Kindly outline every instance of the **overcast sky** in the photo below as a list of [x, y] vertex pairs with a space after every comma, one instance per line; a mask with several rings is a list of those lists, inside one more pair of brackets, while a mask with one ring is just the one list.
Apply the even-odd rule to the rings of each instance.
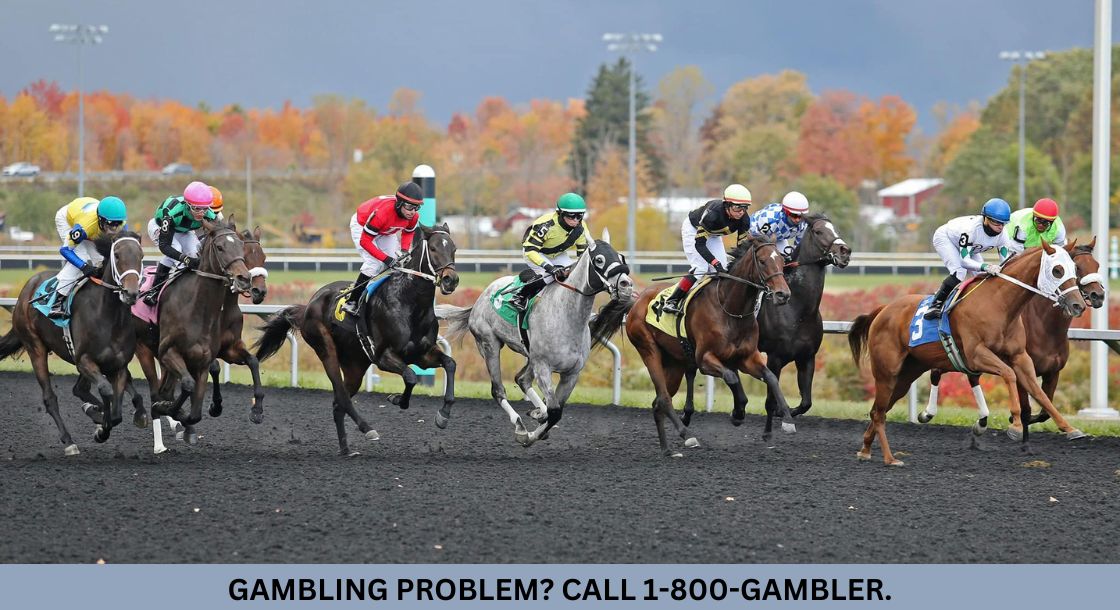
[[498, 94], [517, 104], [535, 98], [564, 99], [583, 96], [600, 63], [614, 59], [600, 39], [604, 32], [660, 32], [665, 38], [658, 52], [637, 57], [637, 69], [650, 86], [675, 67], [696, 64], [716, 87], [717, 96], [740, 79], [789, 68], [805, 72], [813, 92], [842, 87], [872, 97], [896, 93], [916, 107], [922, 127], [932, 130], [931, 107], [939, 101], [961, 104], [985, 100], [1007, 83], [1010, 64], [996, 57], [1002, 49], [1059, 50], [1093, 45], [1094, 0], [552, 0], [548, 1], [460, 0], [184, 0], [0, 0], [0, 94], [10, 96], [37, 78], [56, 80], [67, 90], [77, 83], [75, 47], [54, 43], [46, 28], [52, 23], [108, 24], [111, 30], [101, 46], [86, 49], [84, 81], [89, 88], [176, 99], [192, 105], [202, 100], [217, 108], [233, 102], [252, 107], [279, 107], [285, 99], [304, 107], [319, 93], [339, 93], [384, 109], [393, 89], [404, 86], [422, 91], [421, 107], [431, 120], [444, 124], [454, 111], [472, 111], [483, 97]]

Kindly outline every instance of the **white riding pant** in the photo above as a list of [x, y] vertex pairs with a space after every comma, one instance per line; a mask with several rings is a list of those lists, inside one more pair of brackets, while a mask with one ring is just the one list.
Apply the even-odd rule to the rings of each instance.
[[[174, 232], [172, 239], [172, 243], [179, 251], [188, 256], [194, 257], [198, 255], [201, 243], [195, 231], [189, 231], [185, 232]], [[159, 244], [160, 228], [154, 219], [150, 219], [147, 227], [148, 233], [154, 244]], [[183, 267], [184, 264], [165, 255], [159, 262], [161, 264], [172, 269]]]
[[[692, 226], [687, 216], [682, 222], [681, 231], [682, 244], [685, 255], [692, 268], [692, 273], [703, 273], [714, 272], [715, 268], [711, 265], [711, 261], [706, 260], [696, 249], [695, 241], [697, 235], [696, 228]], [[704, 244], [726, 269], [727, 263], [727, 256], [722, 236], [709, 236]]]
[[[58, 280], [58, 293], [64, 296], [69, 295], [75, 285], [82, 276], [80, 269], [64, 259], [63, 267], [56, 276]], [[97, 265], [102, 264], [103, 258], [97, 251], [91, 240], [85, 240], [73, 247], [76, 254], [83, 259]], [[55, 215], [56, 227], [63, 246], [69, 245], [69, 233], [71, 228], [67, 222], [66, 215], [66, 208], [62, 207]]]
[[[570, 265], [574, 262], [571, 258], [567, 251], [556, 254], [552, 257], [541, 254], [550, 264], [560, 267], [566, 267]], [[553, 283], [556, 279], [541, 266], [537, 265], [530, 261], [527, 261], [528, 267], [536, 273], [538, 277], [543, 277], [545, 285]]]
[[[356, 213], [350, 220], [350, 231], [353, 242], [358, 251], [363, 262], [360, 273], [372, 278], [385, 270], [386, 265], [363, 248], [360, 243], [364, 232], [364, 227], [358, 223]], [[401, 250], [400, 233], [378, 235], [373, 239], [373, 243], [386, 254], [395, 258], [399, 257]]]
[[[964, 267], [964, 259], [961, 255], [960, 248], [957, 243], [942, 232], [938, 231], [933, 234], [932, 244], [944, 262], [950, 274], [955, 276], [961, 281], [972, 275], [979, 273]], [[984, 262], [979, 253], [968, 257], [979, 264]]]

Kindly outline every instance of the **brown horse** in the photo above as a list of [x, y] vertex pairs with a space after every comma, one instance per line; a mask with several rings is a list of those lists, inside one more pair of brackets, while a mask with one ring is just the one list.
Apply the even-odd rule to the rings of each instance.
[[[978, 372], [1000, 375], [1009, 389], [1012, 421], [1008, 434], [1014, 438], [1022, 435], [1023, 427], [1016, 385], [1019, 379], [1024, 382], [1030, 395], [1046, 408], [1054, 408], [1037, 383], [1033, 364], [1027, 352], [1020, 313], [1036, 293], [1028, 288], [1036, 287], [1059, 304], [1066, 316], [1077, 317], [1085, 310], [1085, 303], [1078, 291], [1074, 264], [1067, 251], [1044, 244], [1041, 248], [1029, 250], [1007, 262], [999, 279], [989, 279], [974, 286], [952, 311], [953, 336], [967, 367]], [[949, 369], [953, 366], [939, 341], [909, 348], [911, 320], [924, 295], [908, 295], [855, 319], [849, 334], [849, 343], [854, 361], [859, 366], [864, 350], [869, 353], [876, 386], [876, 394], [858, 458], [868, 460], [871, 456], [871, 442], [878, 436], [885, 465], [903, 466], [891, 453], [885, 430], [886, 414], [896, 401], [907, 393], [912, 382], [922, 373], [932, 368]]]
[[[1049, 299], [1036, 298], [1029, 301], [1023, 310], [1022, 317], [1026, 338], [1027, 351], [1031, 358], [1037, 375], [1042, 379], [1041, 388], [1053, 402], [1060, 373], [1068, 360], [1070, 344], [1068, 334], [1072, 319], [1062, 313]], [[1076, 240], [1064, 247], [1075, 263], [1077, 277], [1083, 298], [1090, 307], [1099, 308], [1105, 304], [1105, 291], [1098, 263], [1092, 254], [1096, 241], [1095, 237], [1089, 245], [1076, 246]], [[1023, 384], [1018, 383], [1018, 392], [1024, 420], [1031, 424], [1046, 422], [1052, 415], [1045, 409], [1031, 419], [1028, 394]], [[919, 421], [926, 423], [932, 419], [936, 413], [937, 387], [943, 371], [935, 369], [931, 371], [931, 392], [929, 406], [919, 414]], [[984, 416], [987, 411], [979, 385], [979, 377], [967, 376]], [[1083, 437], [1059, 416], [1055, 420], [1059, 428], [1072, 440]]]
[[[648, 304], [666, 286], [655, 285], [645, 290], [630, 309], [626, 324], [627, 335], [642, 357], [656, 390], [653, 409], [663, 456], [680, 457], [681, 453], [668, 448], [663, 420], [668, 416], [687, 447], [697, 446], [698, 442], [673, 409], [672, 399], [685, 375], [694, 376], [697, 368], [704, 374], [722, 378], [734, 395], [732, 423], [737, 426], [745, 419], [746, 395], [737, 376], [740, 370], [765, 382], [768, 388], [778, 398], [781, 415], [788, 422], [792, 416], [774, 374], [767, 368], [765, 360], [758, 350], [758, 328], [755, 313], [760, 298], [771, 297], [778, 305], [788, 302], [790, 291], [783, 274], [783, 259], [777, 252], [773, 239], [751, 238], [730, 253], [735, 260], [728, 274], [722, 274], [693, 297], [685, 313], [684, 326], [691, 345], [686, 348], [677, 338], [656, 329], [645, 321]], [[793, 432], [793, 424], [783, 423], [783, 430]]]
[[[43, 403], [48, 414], [54, 419], [67, 455], [77, 455], [79, 451], [60, 416], [57, 397], [52, 389], [47, 356], [52, 352], [76, 366], [80, 376], [72, 392], [101, 411], [87, 407], [86, 412], [98, 425], [94, 437], [99, 443], [108, 439], [113, 426], [121, 421], [120, 407], [128, 380], [128, 362], [132, 359], [135, 341], [130, 331], [131, 317], [130, 306], [138, 297], [143, 251], [137, 234], [122, 231], [113, 236], [102, 236], [93, 242], [104, 260], [100, 277], [93, 277], [89, 286], [79, 287], [73, 295], [70, 329], [71, 345], [67, 343], [63, 330], [31, 305], [31, 301], [38, 287], [56, 273], [48, 271], [33, 275], [22, 289], [13, 312], [11, 331], [0, 340], [0, 360], [26, 349], [43, 394]], [[91, 389], [96, 389], [99, 397], [93, 395]], [[137, 418], [137, 425], [147, 423]]]
[[[160, 296], [159, 328], [150, 328], [142, 321], [136, 322], [137, 353], [151, 385], [153, 419], [158, 416], [167, 415], [187, 426], [197, 424], [202, 418], [201, 410], [210, 365], [220, 350], [222, 333], [225, 327], [223, 310], [229, 293], [249, 291], [251, 285], [250, 274], [245, 262], [244, 245], [231, 218], [228, 223], [202, 221], [206, 234], [199, 251], [200, 268], [168, 284]], [[153, 384], [154, 368], [151, 361], [153, 353], [157, 355], [162, 367], [162, 379]], [[188, 398], [192, 401], [188, 415], [180, 410]], [[180, 390], [179, 396], [171, 403], [177, 380]]]

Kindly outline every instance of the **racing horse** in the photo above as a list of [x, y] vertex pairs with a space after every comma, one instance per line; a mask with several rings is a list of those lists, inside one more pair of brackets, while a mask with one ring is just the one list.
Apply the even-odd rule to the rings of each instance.
[[[86, 408], [86, 412], [98, 424], [93, 439], [99, 443], [108, 440], [112, 427], [121, 422], [120, 405], [129, 380], [127, 366], [134, 353], [135, 338], [131, 330], [131, 306], [138, 298], [143, 252], [137, 233], [120, 232], [113, 235], [104, 235], [94, 240], [95, 247], [104, 260], [100, 275], [91, 277], [91, 285], [80, 287], [72, 293], [69, 346], [63, 329], [47, 318], [32, 305], [36, 289], [56, 273], [45, 271], [32, 276], [22, 289], [13, 312], [12, 329], [0, 341], [0, 360], [26, 350], [43, 393], [43, 404], [58, 428], [65, 455], [72, 456], [80, 453], [60, 415], [57, 397], [52, 389], [47, 358], [51, 351], [76, 367], [80, 375], [73, 390], [74, 394], [100, 410]], [[137, 416], [135, 424], [144, 428], [148, 419]]]
[[[135, 318], [134, 329], [138, 338], [137, 354], [150, 384], [152, 399], [152, 418], [167, 415], [187, 427], [201, 422], [207, 379], [211, 363], [220, 351], [227, 294], [249, 291], [251, 287], [250, 274], [245, 262], [244, 245], [231, 216], [228, 222], [202, 220], [202, 228], [205, 232], [199, 251], [199, 268], [183, 274], [163, 288], [160, 298], [158, 325], [152, 328], [142, 320]], [[162, 378], [155, 380], [153, 358], [158, 358], [162, 368]], [[189, 398], [190, 412], [183, 413], [182, 408]], [[173, 396], [176, 382], [180, 391], [178, 397]]]
[[[526, 345], [517, 326], [503, 319], [491, 302], [496, 293], [507, 290], [514, 278], [508, 275], [492, 282], [471, 307], [440, 306], [439, 316], [449, 321], [448, 340], [461, 339], [469, 329], [490, 375], [492, 397], [505, 412], [514, 426], [515, 438], [524, 448], [548, 437], [549, 431], [559, 420], [589, 355], [593, 339], [600, 345], [619, 329], [633, 296], [633, 284], [625, 258], [610, 245], [608, 232], [604, 231], [602, 240], [589, 240], [588, 247], [572, 265], [566, 281], [557, 280], [542, 290], [527, 314]], [[535, 407], [533, 414], [540, 423], [532, 432], [528, 431], [522, 418], [509, 403], [502, 380], [500, 353], [503, 346], [527, 358], [527, 362], [515, 376], [515, 382]], [[595, 296], [605, 290], [612, 298], [592, 321]], [[552, 373], [559, 373], [559, 382], [553, 387]], [[533, 387], [534, 381], [542, 391], [543, 399]]]
[[[242, 340], [244, 317], [239, 306], [239, 296], [249, 296], [254, 304], [260, 304], [267, 294], [267, 271], [265, 267], [266, 256], [260, 243], [261, 231], [259, 227], [253, 231], [243, 230], [240, 235], [245, 248], [244, 262], [249, 269], [251, 283], [248, 294], [230, 291], [226, 296], [222, 311], [223, 316], [221, 346], [217, 356], [228, 363], [248, 366], [252, 375], [254, 390], [249, 420], [258, 424], [263, 421], [263, 408], [264, 394], [260, 379], [259, 362]], [[221, 416], [223, 404], [220, 388], [220, 363], [215, 359], [209, 368], [213, 388], [211, 405], [208, 412], [212, 417]], [[154, 451], [159, 454], [166, 450], [162, 440], [161, 418], [156, 418], [153, 422]], [[150, 382], [155, 382], [154, 360], [144, 359], [140, 361]], [[177, 436], [182, 436], [189, 442], [196, 442], [197, 438], [192, 426], [178, 431]], [[177, 425], [170, 418], [163, 417], [173, 430]]]
[[[974, 284], [952, 310], [952, 336], [966, 367], [976, 372], [999, 375], [1007, 384], [1012, 422], [1007, 433], [1014, 439], [1023, 439], [1023, 450], [1028, 451], [1016, 383], [1023, 383], [1031, 397], [1049, 411], [1054, 407], [1037, 382], [1033, 363], [1026, 350], [1026, 340], [1019, 314], [1037, 292], [1056, 302], [1066, 317], [1073, 318], [1084, 313], [1085, 303], [1078, 289], [1075, 266], [1066, 249], [1052, 247], [1044, 242], [1042, 246], [1010, 259], [997, 277]], [[908, 295], [856, 318], [849, 333], [849, 346], [857, 368], [865, 351], [869, 354], [876, 392], [862, 446], [856, 457], [863, 461], [871, 459], [871, 442], [878, 437], [885, 465], [903, 466], [891, 453], [885, 429], [886, 414], [920, 374], [932, 368], [953, 369], [949, 355], [938, 341], [910, 347], [910, 323], [924, 295]]]
[[[1029, 301], [1022, 313], [1023, 326], [1026, 333], [1026, 345], [1037, 375], [1042, 378], [1041, 389], [1053, 402], [1060, 373], [1068, 360], [1070, 344], [1068, 334], [1072, 319], [1063, 314], [1050, 299], [1036, 298]], [[1106, 294], [1098, 263], [1092, 253], [1096, 243], [1095, 237], [1088, 245], [1077, 246], [1075, 241], [1065, 246], [1074, 262], [1082, 297], [1090, 307], [1099, 308], [1105, 304]], [[934, 368], [931, 372], [931, 390], [928, 405], [918, 416], [920, 423], [929, 423], [937, 413], [938, 384], [943, 371]], [[977, 434], [982, 434], [986, 429], [988, 410], [977, 376], [967, 376], [980, 411], [980, 418], [973, 430]], [[1018, 382], [1018, 392], [1024, 420], [1031, 424], [1044, 422], [1052, 417], [1045, 409], [1031, 419], [1028, 394], [1023, 384]], [[1071, 441], [1084, 436], [1080, 431], [1071, 428], [1059, 414], [1054, 421]]]
[[[685, 311], [683, 325], [688, 341], [682, 341], [654, 327], [646, 321], [647, 306], [666, 286], [654, 285], [644, 291], [631, 308], [626, 323], [626, 333], [642, 357], [657, 392], [652, 404], [662, 455], [679, 458], [681, 453], [668, 447], [665, 430], [665, 419], [669, 418], [687, 447], [699, 446], [688, 427], [673, 409], [672, 399], [685, 375], [690, 379], [687, 401], [691, 403], [691, 381], [697, 369], [705, 374], [720, 378], [727, 384], [733, 395], [732, 423], [737, 426], [743, 422], [748, 399], [737, 375], [740, 370], [763, 381], [777, 399], [778, 409], [782, 417], [792, 419], [789, 407], [782, 394], [775, 374], [769, 370], [758, 347], [759, 329], [756, 315], [761, 299], [770, 298], [778, 305], [784, 305], [790, 299], [790, 290], [783, 273], [783, 259], [778, 253], [773, 238], [754, 238], [743, 241], [729, 256], [735, 259], [728, 272], [717, 274], [715, 279], [693, 296]], [[795, 432], [795, 426], [787, 421], [782, 424], [784, 432]], [[771, 437], [768, 426], [763, 438]]]
[[289, 330], [298, 330], [320, 359], [333, 388], [333, 415], [338, 437], [340, 456], [358, 455], [349, 449], [344, 418], [349, 416], [369, 441], [380, 437], [354, 408], [352, 397], [358, 392], [365, 372], [372, 362], [381, 370], [401, 375], [406, 386], [403, 393], [389, 395], [389, 400], [403, 409], [409, 408], [411, 395], [419, 377], [409, 366], [442, 367], [448, 377], [443, 404], [436, 416], [436, 425], [446, 427], [454, 399], [455, 360], [437, 348], [438, 324], [434, 311], [435, 291], [437, 284], [444, 295], [451, 294], [460, 282], [455, 267], [455, 248], [447, 224], [430, 227], [420, 225], [406, 264], [386, 271], [387, 279], [369, 298], [361, 313], [370, 335], [368, 345], [352, 330], [345, 329], [331, 322], [338, 310], [340, 293], [350, 285], [343, 281], [328, 284], [314, 294], [307, 305], [290, 306], [275, 314], [261, 327], [263, 333], [255, 345], [257, 360], [264, 360], [274, 355], [283, 343]]

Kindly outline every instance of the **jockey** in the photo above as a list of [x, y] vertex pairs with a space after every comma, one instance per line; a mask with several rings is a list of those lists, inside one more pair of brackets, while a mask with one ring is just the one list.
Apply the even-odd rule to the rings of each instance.
[[1012, 239], [1004, 228], [1011, 218], [1010, 207], [1005, 200], [994, 198], [987, 201], [982, 208], [981, 215], [964, 216], [952, 219], [934, 232], [932, 239], [933, 246], [944, 262], [949, 272], [934, 297], [929, 309], [923, 317], [930, 320], [940, 318], [945, 301], [952, 289], [967, 277], [983, 272], [995, 274], [1002, 270], [999, 264], [985, 263], [981, 255], [985, 251], [996, 249], [1002, 261], [1011, 253], [1021, 251], [1023, 247]]
[[170, 196], [157, 208], [154, 218], [148, 222], [148, 233], [164, 256], [158, 263], [152, 287], [143, 298], [144, 302], [151, 306], [155, 305], [162, 285], [173, 268], [185, 266], [195, 270], [200, 263], [197, 257], [200, 241], [195, 231], [202, 226], [202, 220], [216, 221], [217, 217], [210, 208], [213, 198], [213, 191], [202, 182], [194, 181], [187, 186], [182, 196]]
[[223, 209], [223, 197], [220, 190], [213, 186], [208, 186], [212, 194], [212, 200], [210, 206], [211, 211], [213, 212], [218, 220], [224, 220]]
[[400, 185], [394, 196], [379, 196], [361, 203], [350, 221], [351, 236], [363, 261], [359, 274], [342, 309], [352, 315], [357, 315], [357, 304], [361, 291], [368, 281], [382, 272], [395, 266], [402, 252], [408, 252], [411, 248], [419, 218], [418, 211], [423, 203], [423, 195], [420, 187], [411, 181]]
[[1067, 243], [1065, 227], [1059, 216], [1059, 206], [1053, 199], [1044, 198], [1037, 201], [1032, 209], [1026, 209], [1018, 210], [1011, 214], [1010, 220], [1007, 229], [1011, 238], [1023, 248], [1039, 247], [1043, 240], [1054, 246], [1063, 246]]
[[780, 203], [771, 203], [752, 215], [750, 223], [751, 233], [756, 236], [771, 236], [775, 238], [778, 252], [788, 259], [801, 240], [808, 224], [802, 219], [809, 209], [808, 199], [801, 193], [793, 190], [785, 195]]
[[736, 234], [738, 242], [744, 240], [750, 233], [750, 217], [747, 213], [752, 202], [751, 192], [742, 184], [732, 184], [725, 188], [723, 199], [714, 199], [691, 211], [681, 223], [682, 244], [686, 257], [691, 265], [690, 273], [682, 278], [673, 292], [663, 305], [662, 311], [679, 315], [682, 301], [696, 281], [696, 274], [726, 271], [727, 257], [722, 239], [724, 235]]
[[573, 262], [567, 251], [575, 247], [577, 259], [587, 248], [587, 235], [589, 231], [584, 220], [587, 211], [585, 199], [578, 194], [569, 192], [562, 195], [556, 200], [556, 209], [539, 217], [526, 229], [522, 245], [524, 254], [529, 266], [538, 277], [524, 284], [510, 301], [510, 305], [521, 312], [525, 311], [529, 301], [547, 285], [556, 280], [564, 281], [570, 270], [566, 267]]
[[99, 201], [90, 197], [80, 197], [59, 209], [55, 218], [58, 233], [63, 242], [60, 252], [67, 262], [56, 276], [58, 295], [47, 317], [65, 318], [63, 305], [67, 297], [82, 276], [88, 277], [94, 275], [103, 258], [96, 249], [92, 241], [102, 235], [111, 235], [120, 231], [126, 220], [126, 206], [119, 197], [109, 196]]

